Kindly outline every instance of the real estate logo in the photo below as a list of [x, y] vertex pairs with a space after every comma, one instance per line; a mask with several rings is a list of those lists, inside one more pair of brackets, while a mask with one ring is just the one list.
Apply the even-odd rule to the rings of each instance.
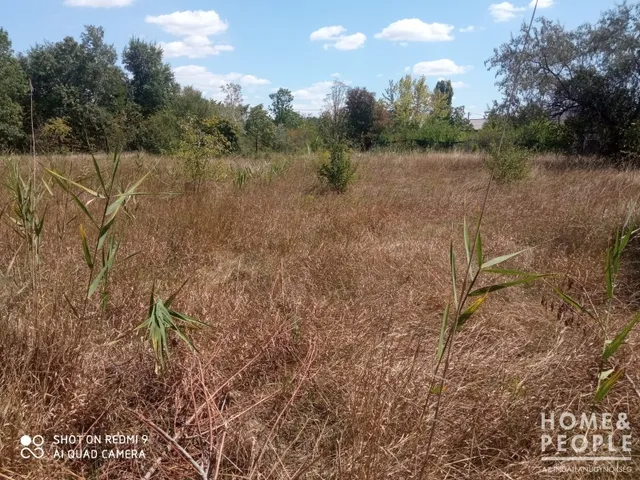
[[541, 417], [541, 449], [543, 462], [627, 462], [632, 460], [631, 453], [631, 426], [627, 413], [619, 413], [615, 416], [610, 413], [584, 413], [577, 415], [571, 412], [553, 413], [542, 412]]

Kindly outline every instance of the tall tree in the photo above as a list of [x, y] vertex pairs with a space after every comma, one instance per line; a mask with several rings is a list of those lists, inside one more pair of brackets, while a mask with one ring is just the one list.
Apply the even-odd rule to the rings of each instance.
[[0, 150], [15, 147], [24, 136], [22, 129], [23, 113], [21, 103], [27, 91], [27, 81], [26, 76], [17, 60], [14, 56], [8, 34], [4, 29], [0, 28]]
[[370, 135], [374, 122], [374, 116], [376, 104], [375, 95], [364, 88], [351, 88], [347, 93], [346, 104], [346, 112], [348, 127], [348, 132], [351, 139], [359, 145], [362, 150], [367, 150], [372, 145], [372, 139]]
[[224, 112], [226, 117], [238, 126], [242, 126], [246, 109], [242, 102], [244, 102], [241, 85], [233, 83], [229, 83], [220, 87], [225, 96], [223, 102]]
[[122, 111], [126, 96], [126, 82], [123, 71], [117, 65], [117, 56], [114, 47], [104, 42], [104, 30], [99, 27], [87, 26], [79, 42], [69, 36], [59, 42], [37, 45], [28, 51], [26, 57], [21, 57], [21, 63], [33, 84], [36, 115], [36, 123], [41, 126], [50, 118], [63, 118], [70, 125], [77, 144], [84, 145], [89, 141], [90, 147], [109, 148], [109, 132], [114, 128], [118, 114]]
[[442, 119], [450, 119], [452, 114], [452, 102], [454, 94], [454, 91], [450, 80], [439, 80], [434, 89], [433, 110], [435, 117]]
[[347, 136], [347, 125], [346, 104], [347, 94], [349, 89], [345, 83], [335, 80], [330, 90], [325, 99], [324, 109], [321, 116], [321, 129], [326, 140], [331, 143], [343, 143]]
[[168, 104], [179, 88], [169, 65], [163, 62], [163, 53], [161, 47], [155, 44], [133, 37], [123, 51], [123, 63], [130, 76], [128, 84], [133, 101], [140, 106], [143, 115], [147, 116], [157, 112]]
[[454, 91], [450, 80], [439, 80], [436, 85], [434, 89], [434, 94], [441, 95], [445, 100], [446, 104], [450, 107], [452, 106], [452, 100], [454, 95]]
[[300, 116], [294, 111], [293, 106], [294, 97], [289, 89], [280, 88], [277, 92], [270, 94], [269, 98], [273, 101], [269, 109], [273, 116], [276, 125], [283, 125], [288, 128], [296, 127], [300, 122]]
[[408, 128], [414, 128], [420, 126], [425, 120], [432, 110], [432, 96], [429, 90], [425, 76], [414, 78], [408, 74], [395, 83], [390, 82], [390, 86], [383, 97], [392, 116], [396, 129], [404, 130]]
[[[497, 85], [504, 94], [505, 100], [495, 111], [503, 113], [508, 105], [517, 111], [531, 102], [541, 106], [550, 117], [566, 120], [566, 125], [574, 137], [574, 147], [581, 151], [589, 141], [599, 154], [616, 156], [628, 149], [638, 135], [637, 126], [640, 119], [640, 22], [640, 4], [631, 5], [623, 3], [604, 13], [596, 25], [585, 24], [572, 31], [543, 17], [532, 27], [526, 51], [521, 48], [527, 37], [527, 26], [523, 25], [519, 35], [494, 50], [494, 54], [485, 64], [496, 71]], [[512, 99], [511, 91], [518, 92]]]
[[275, 125], [264, 108], [262, 104], [260, 104], [250, 109], [245, 126], [246, 134], [250, 138], [257, 154], [260, 149], [270, 148], [273, 144], [275, 137], [276, 129]]

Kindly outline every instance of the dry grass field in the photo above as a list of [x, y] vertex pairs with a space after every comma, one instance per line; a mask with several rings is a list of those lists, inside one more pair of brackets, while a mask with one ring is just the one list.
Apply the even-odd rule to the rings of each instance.
[[[154, 195], [134, 198], [114, 229], [122, 245], [110, 282], [109, 304], [103, 311], [96, 294], [83, 309], [87, 277], [78, 227], [86, 220], [69, 196], [56, 184], [40, 201], [46, 209], [36, 293], [32, 291], [27, 247], [11, 227], [10, 197], [5, 190], [0, 195], [0, 256], [0, 479], [144, 479], [167, 479], [198, 479], [195, 468], [143, 419], [169, 433], [197, 463], [211, 459], [210, 479], [450, 479], [639, 478], [640, 461], [634, 456], [632, 473], [544, 473], [540, 446], [542, 412], [628, 412], [635, 451], [640, 451], [640, 333], [633, 331], [613, 362], [625, 367], [625, 375], [601, 404], [592, 405], [603, 340], [593, 320], [563, 305], [551, 288], [556, 285], [595, 308], [603, 307], [605, 251], [635, 204], [634, 220], [640, 224], [640, 173], [568, 165], [560, 158], [536, 158], [530, 178], [511, 185], [492, 184], [482, 230], [486, 258], [527, 250], [503, 266], [533, 272], [558, 274], [530, 285], [495, 292], [457, 335], [432, 447], [427, 451], [435, 401], [425, 406], [431, 383], [442, 313], [451, 296], [449, 242], [464, 260], [463, 221], [475, 226], [489, 177], [479, 156], [462, 154], [356, 155], [357, 180], [344, 195], [328, 193], [318, 187], [313, 158], [293, 158], [288, 168], [269, 179], [256, 175], [240, 188], [228, 176], [204, 182], [196, 192], [186, 191], [179, 161], [166, 158], [123, 156], [121, 181], [125, 186], [150, 171], [140, 190]], [[210, 325], [187, 332], [200, 353], [193, 353], [175, 336], [170, 337], [171, 356], [165, 374], [155, 375], [153, 351], [142, 330], [130, 331], [144, 320], [152, 287], [164, 299], [186, 282], [175, 302], [175, 309]], [[110, 434], [149, 435], [144, 459], [53, 460], [53, 435]], [[623, 257], [617, 298], [611, 310], [611, 324], [619, 330], [640, 307], [640, 243], [636, 237]], [[89, 157], [38, 159], [94, 186]], [[19, 440], [22, 434], [44, 435], [47, 455], [40, 459], [21, 459]]]

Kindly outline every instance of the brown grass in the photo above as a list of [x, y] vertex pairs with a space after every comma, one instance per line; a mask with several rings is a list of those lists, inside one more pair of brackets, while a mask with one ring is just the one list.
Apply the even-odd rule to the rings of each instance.
[[[356, 157], [358, 179], [346, 195], [325, 194], [317, 186], [312, 159], [298, 158], [284, 174], [268, 182], [255, 177], [243, 188], [234, 187], [231, 177], [202, 185], [198, 192], [138, 198], [131, 206], [132, 218], [121, 218], [117, 231], [122, 243], [120, 258], [139, 253], [115, 269], [109, 309], [102, 313], [95, 298], [85, 316], [78, 319], [69, 305], [82, 305], [86, 276], [78, 232], [79, 212], [59, 188], [47, 198], [48, 208], [39, 271], [38, 311], [34, 311], [26, 251], [23, 245], [10, 271], [6, 271], [21, 244], [4, 215], [0, 230], [0, 479], [141, 479], [160, 456], [156, 479], [196, 478], [193, 467], [160, 437], [138, 415], [150, 420], [171, 435], [179, 434], [178, 442], [196, 460], [212, 457], [212, 478], [261, 479], [415, 479], [425, 463], [424, 479], [463, 479], [614, 478], [605, 474], [545, 474], [540, 459], [540, 412], [545, 411], [590, 411], [602, 342], [590, 320], [561, 309], [545, 283], [495, 294], [458, 335], [431, 456], [424, 456], [432, 416], [418, 422], [429, 387], [443, 308], [451, 297], [448, 252], [451, 239], [462, 259], [462, 221], [475, 222], [488, 177], [477, 155], [398, 155], [372, 155]], [[640, 173], [560, 167], [562, 160], [548, 158], [535, 161], [532, 177], [515, 185], [493, 186], [483, 229], [487, 257], [530, 249], [508, 265], [527, 270], [562, 274], [555, 281], [583, 299], [582, 286], [595, 304], [603, 303], [604, 253], [615, 229], [622, 224], [630, 203], [640, 199]], [[175, 340], [168, 373], [155, 376], [153, 354], [142, 334], [131, 334], [114, 345], [109, 342], [143, 321], [152, 282], [165, 298], [189, 278], [175, 308], [212, 325], [189, 333], [201, 353], [196, 356]], [[54, 434], [114, 434], [151, 434], [144, 460], [22, 460], [17, 442], [22, 434], [45, 435], [49, 454]], [[615, 361], [626, 366], [626, 377], [597, 410], [629, 413], [637, 451], [640, 419], [638, 332]], [[179, 164], [169, 158], [124, 158], [124, 183], [152, 170], [142, 189], [151, 192], [184, 191]], [[639, 307], [640, 257], [637, 239], [623, 262], [620, 300], [611, 316], [619, 327]], [[86, 157], [47, 159], [77, 179], [92, 172]], [[36, 316], [41, 335], [33, 334]], [[9, 201], [3, 192], [0, 209]]]

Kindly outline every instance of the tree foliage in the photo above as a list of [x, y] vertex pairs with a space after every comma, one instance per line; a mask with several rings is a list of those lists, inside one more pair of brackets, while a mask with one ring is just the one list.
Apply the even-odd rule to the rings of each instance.
[[351, 140], [363, 150], [369, 149], [373, 142], [372, 132], [374, 124], [376, 104], [375, 95], [364, 88], [353, 88], [348, 90], [346, 101], [346, 113], [348, 129], [348, 134]]
[[112, 127], [118, 113], [124, 110], [127, 93], [124, 73], [117, 65], [117, 55], [114, 48], [104, 42], [104, 31], [101, 27], [87, 26], [79, 43], [70, 36], [59, 42], [39, 44], [30, 49], [21, 60], [22, 66], [33, 83], [34, 91], [34, 121], [37, 126], [43, 126], [50, 118], [62, 118], [71, 126], [76, 143], [88, 144], [88, 148], [98, 148], [109, 149], [109, 141], [106, 132]]
[[269, 95], [272, 103], [269, 109], [274, 119], [275, 125], [283, 125], [288, 128], [294, 128], [299, 126], [301, 120], [299, 114], [294, 110], [293, 105], [294, 98], [290, 90], [281, 88], [278, 91]]
[[246, 133], [255, 149], [256, 154], [261, 150], [271, 148], [275, 139], [276, 129], [274, 124], [262, 104], [260, 104], [250, 109], [245, 127]]
[[[541, 17], [532, 29], [527, 49], [521, 48], [525, 41], [526, 28], [523, 24], [520, 34], [495, 50], [493, 55], [486, 63], [489, 68], [496, 70], [497, 86], [506, 94], [517, 77], [517, 96], [511, 108], [521, 109], [530, 104], [538, 105], [549, 118], [555, 118], [565, 123], [574, 151], [596, 153], [616, 158], [627, 150], [640, 116], [640, 5], [624, 3], [606, 12], [595, 25], [586, 24], [570, 31], [559, 23]], [[507, 101], [495, 107], [498, 113], [505, 112]]]
[[125, 68], [131, 76], [128, 81], [129, 91], [133, 101], [138, 105], [145, 116], [152, 115], [166, 106], [171, 100], [179, 88], [169, 65], [163, 62], [162, 49], [154, 43], [150, 43], [134, 36], [123, 51], [122, 60]]
[[26, 77], [13, 53], [12, 46], [8, 34], [4, 29], [0, 28], [0, 150], [16, 147], [25, 136], [22, 129], [23, 117], [22, 103], [28, 89], [28, 85]]

